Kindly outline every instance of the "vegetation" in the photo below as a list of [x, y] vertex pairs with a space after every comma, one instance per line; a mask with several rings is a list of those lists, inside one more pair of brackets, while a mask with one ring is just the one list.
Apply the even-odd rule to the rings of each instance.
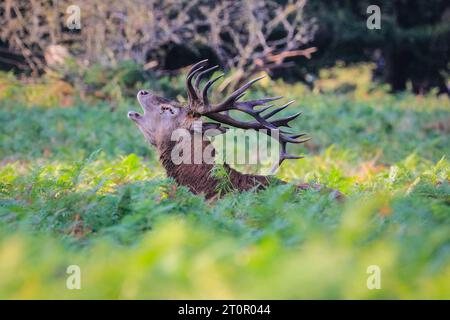
[[[449, 99], [445, 96], [388, 95], [385, 89], [370, 84], [370, 68], [364, 66], [355, 71], [339, 68], [322, 72], [320, 95], [310, 92], [300, 84], [263, 82], [253, 95], [282, 94], [288, 99], [298, 99], [294, 108], [305, 113], [295, 124], [297, 129], [308, 133], [314, 138], [298, 151], [305, 153], [305, 159], [286, 162], [278, 176], [292, 182], [317, 182], [340, 190], [348, 196], [345, 202], [336, 202], [325, 192], [306, 190], [296, 194], [292, 185], [276, 185], [260, 193], [248, 192], [228, 195], [219, 200], [207, 202], [166, 178], [152, 150], [125, 114], [132, 104], [136, 109], [136, 102], [124, 93], [120, 98], [110, 95], [116, 106], [112, 109], [109, 100], [78, 96], [79, 91], [60, 79], [25, 83], [3, 73], [0, 80], [0, 298], [363, 298], [450, 298], [450, 266]], [[175, 97], [182, 89], [182, 78], [164, 79], [159, 81], [143, 79], [139, 86], [155, 88]], [[70, 264], [81, 267], [81, 290], [66, 289], [67, 268]], [[370, 264], [381, 268], [381, 290], [369, 290], [366, 285]], [[51, 89], [56, 83], [67, 88], [71, 94]], [[347, 72], [363, 72], [357, 81]], [[221, 175], [220, 166], [215, 174]]]
[[[316, 17], [319, 27], [312, 45], [320, 48], [312, 60], [307, 62], [299, 61], [303, 64], [302, 68], [307, 69], [311, 72], [329, 66], [333, 66], [337, 60], [343, 60], [349, 63], [365, 61], [376, 61], [378, 66], [374, 75], [376, 80], [389, 84], [394, 92], [407, 90], [417, 93], [423, 93], [437, 87], [441, 92], [450, 93], [448, 88], [450, 47], [447, 40], [450, 36], [450, 6], [448, 1], [442, 0], [421, 1], [417, 0], [394, 1], [386, 0], [368, 0], [352, 1], [340, 0], [334, 1], [316, 0], [307, 3], [305, 15]], [[371, 14], [366, 11], [370, 5], [377, 5], [380, 9], [380, 29], [368, 30], [366, 26], [367, 19]]]
[[[37, 73], [62, 64], [67, 57], [74, 58], [79, 68], [87, 68], [96, 63], [114, 67], [118, 62], [129, 60], [146, 65], [146, 69], [166, 70], [179, 68], [196, 60], [202, 53], [208, 55], [218, 64], [235, 71], [233, 75], [235, 82], [239, 83], [256, 73], [282, 67], [286, 58], [309, 55], [316, 50], [303, 48], [314, 34], [315, 26], [312, 19], [303, 15], [305, 0], [270, 1], [241, 1], [177, 0], [158, 1], [154, 0], [105, 0], [100, 3], [86, 0], [79, 0], [75, 6], [66, 1], [52, 2], [45, 0], [6, 0], [0, 4], [0, 39], [9, 45], [10, 50], [5, 52], [13, 57], [0, 58], [0, 62], [16, 66]], [[169, 56], [174, 53], [179, 56], [174, 59]], [[224, 83], [223, 90], [230, 84]]]
[[[0, 3], [0, 69], [15, 69], [36, 74], [55, 68], [70, 56], [79, 70], [90, 69], [95, 62], [112, 68], [126, 59], [145, 65], [145, 69], [166, 73], [178, 72], [178, 69], [206, 57], [233, 73], [233, 80], [239, 84], [260, 71], [270, 72], [272, 76], [293, 82], [301, 80], [312, 85], [321, 69], [331, 67], [339, 60], [351, 63], [375, 61], [378, 66], [373, 75], [373, 79], [390, 85], [392, 91], [412, 91], [417, 94], [425, 93], [437, 88], [442, 93], [449, 93], [450, 21], [450, 3], [446, 0], [362, 0], [358, 1], [338, 0], [257, 0], [247, 1], [173, 0], [158, 1], [154, 0], [104, 0], [100, 3], [86, 0], [78, 0], [75, 5], [67, 1], [27, 0], [5, 0]], [[367, 20], [374, 13], [367, 8], [374, 5], [380, 8], [380, 29], [368, 29]], [[220, 90], [229, 90], [229, 83], [224, 83]], [[77, 12], [80, 18], [78, 30]]]

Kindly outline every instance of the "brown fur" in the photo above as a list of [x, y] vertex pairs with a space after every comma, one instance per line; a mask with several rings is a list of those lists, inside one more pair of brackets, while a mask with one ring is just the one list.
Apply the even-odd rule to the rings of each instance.
[[[217, 187], [219, 182], [212, 174], [213, 164], [204, 163], [198, 164], [174, 164], [171, 158], [171, 152], [176, 142], [171, 142], [157, 148], [160, 154], [160, 161], [166, 171], [168, 176], [172, 178], [179, 184], [188, 187], [190, 191], [196, 194], [204, 194], [208, 200], [218, 195]], [[244, 191], [255, 189], [264, 189], [269, 183], [269, 179], [265, 176], [244, 174], [235, 170], [225, 163], [224, 167], [227, 172], [233, 190]], [[211, 143], [208, 141], [203, 141], [203, 148], [205, 148]]]
[[[167, 175], [175, 180], [180, 185], [188, 187], [191, 192], [197, 195], [202, 194], [209, 200], [221, 195], [217, 189], [219, 182], [212, 174], [213, 164], [204, 163], [198, 164], [174, 164], [171, 158], [171, 152], [176, 142], [171, 142], [161, 145], [157, 148], [160, 155], [160, 161], [166, 171]], [[232, 189], [241, 192], [251, 190], [261, 190], [266, 188], [271, 181], [282, 184], [286, 182], [275, 178], [270, 179], [266, 176], [256, 175], [244, 174], [235, 170], [225, 163], [224, 168], [227, 172]], [[298, 190], [303, 190], [311, 188], [318, 190], [323, 188], [319, 185], [300, 184], [296, 186]], [[345, 197], [337, 190], [325, 189], [334, 194], [336, 199], [341, 200]], [[203, 141], [203, 148], [206, 148], [211, 143], [208, 141]]]

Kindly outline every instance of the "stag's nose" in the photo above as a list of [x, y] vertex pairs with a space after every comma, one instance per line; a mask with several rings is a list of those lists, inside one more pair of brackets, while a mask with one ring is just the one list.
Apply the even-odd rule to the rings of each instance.
[[149, 92], [145, 90], [140, 90], [138, 94], [140, 96], [144, 96], [149, 94]]

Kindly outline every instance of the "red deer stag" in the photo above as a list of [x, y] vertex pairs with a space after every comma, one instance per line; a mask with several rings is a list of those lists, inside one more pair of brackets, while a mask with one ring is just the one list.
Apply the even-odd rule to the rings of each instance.
[[[195, 194], [204, 194], [207, 199], [220, 195], [218, 189], [219, 181], [212, 173], [213, 163], [202, 160], [198, 163], [182, 163], [176, 164], [172, 159], [172, 153], [177, 142], [172, 140], [172, 133], [177, 129], [183, 129], [193, 136], [197, 130], [195, 125], [202, 116], [204, 116], [216, 122], [202, 123], [201, 132], [205, 132], [209, 127], [224, 133], [227, 128], [221, 125], [226, 125], [242, 129], [251, 129], [265, 133], [270, 136], [272, 132], [277, 132], [280, 149], [279, 166], [286, 159], [299, 159], [303, 157], [287, 154], [286, 147], [288, 143], [299, 144], [309, 139], [298, 139], [305, 134], [291, 135], [278, 128], [283, 127], [289, 127], [289, 122], [298, 117], [300, 113], [280, 119], [272, 120], [273, 116], [287, 107], [291, 102], [272, 110], [263, 116], [263, 112], [274, 106], [266, 103], [282, 98], [280, 97], [273, 97], [247, 101], [243, 102], [239, 101], [249, 87], [263, 77], [257, 78], [247, 83], [235, 91], [218, 104], [212, 104], [208, 98], [208, 90], [223, 74], [207, 82], [204, 87], [200, 88], [201, 81], [206, 74], [218, 68], [217, 66], [206, 69], [207, 59], [194, 64], [186, 77], [186, 87], [188, 95], [188, 106], [183, 106], [177, 102], [160, 97], [144, 90], [138, 91], [137, 98], [143, 110], [143, 114], [133, 111], [128, 112], [128, 117], [135, 122], [140, 130], [151, 145], [155, 146], [159, 154], [160, 160], [169, 177], [173, 177], [178, 184], [186, 186]], [[265, 189], [274, 179], [259, 175], [242, 174], [225, 163], [223, 167], [226, 172], [231, 186], [230, 190], [244, 191], [252, 189]], [[232, 117], [227, 111], [238, 110], [251, 116], [255, 120], [249, 121], [242, 121]], [[209, 147], [214, 155], [214, 150], [208, 138], [202, 142], [202, 150]], [[311, 185], [304, 184], [297, 187], [304, 190]], [[335, 191], [337, 198], [341, 197], [340, 193]], [[254, 109], [258, 106], [264, 107], [260, 109]], [[321, 188], [316, 184], [313, 188]], [[192, 144], [187, 148], [193, 148]]]

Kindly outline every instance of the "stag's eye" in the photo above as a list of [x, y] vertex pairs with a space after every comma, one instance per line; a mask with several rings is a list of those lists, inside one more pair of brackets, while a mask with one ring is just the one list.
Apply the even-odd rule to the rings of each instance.
[[168, 105], [162, 105], [161, 108], [160, 114], [161, 112], [161, 114], [165, 112], [171, 112], [169, 113], [173, 115], [176, 114], [176, 112], [174, 108], [172, 106]]

